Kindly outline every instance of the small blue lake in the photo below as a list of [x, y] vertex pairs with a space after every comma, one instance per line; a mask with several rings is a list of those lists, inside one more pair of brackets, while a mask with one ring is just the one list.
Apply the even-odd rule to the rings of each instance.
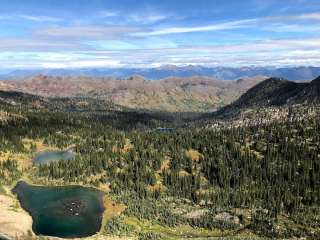
[[156, 128], [155, 131], [159, 132], [168, 133], [174, 132], [177, 130], [174, 128], [164, 128], [158, 127], [160, 128]]
[[36, 235], [54, 236], [64, 238], [73, 238], [92, 236], [100, 230], [104, 210], [103, 201], [104, 193], [96, 189], [77, 186], [63, 186], [59, 187], [49, 186], [35, 186], [27, 184], [27, 183], [20, 180], [12, 191], [18, 198], [22, 207], [32, 216], [33, 222], [33, 230]]
[[48, 151], [39, 153], [34, 159], [33, 162], [36, 164], [45, 164], [56, 161], [63, 160], [73, 160], [76, 154], [73, 152], [69, 150], [66, 151]]

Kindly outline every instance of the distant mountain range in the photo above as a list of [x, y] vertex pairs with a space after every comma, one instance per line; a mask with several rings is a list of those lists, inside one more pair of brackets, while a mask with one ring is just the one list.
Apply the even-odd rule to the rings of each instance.
[[155, 68], [90, 68], [68, 69], [49, 69], [27, 70], [15, 70], [4, 74], [0, 74], [0, 79], [23, 78], [40, 74], [54, 76], [77, 76], [100, 77], [127, 78], [133, 75], [139, 75], [147, 79], [153, 80], [157, 80], [170, 77], [181, 77], [204, 76], [222, 80], [234, 80], [246, 77], [253, 77], [259, 75], [274, 77], [285, 78], [291, 80], [310, 80], [320, 75], [320, 67], [285, 67], [281, 68], [267, 67], [242, 67], [238, 68], [226, 67], [215, 67], [193, 66], [194, 65], [186, 66], [167, 65]]
[[196, 112], [214, 111], [218, 108], [230, 103], [235, 100], [250, 88], [267, 78], [263, 76], [258, 76], [250, 78], [244, 78], [237, 80], [218, 80], [213, 78], [197, 76], [180, 78], [181, 77], [172, 77], [156, 81], [147, 80], [141, 76], [136, 75], [124, 80], [120, 80], [109, 77], [87, 77], [71, 76], [58, 77], [42, 75], [38, 75], [27, 78], [16, 80], [9, 80], [0, 82], [0, 90], [11, 91], [16, 91], [48, 97], [65, 97], [92, 98], [112, 102], [117, 105], [134, 109], [141, 109], [165, 111]]

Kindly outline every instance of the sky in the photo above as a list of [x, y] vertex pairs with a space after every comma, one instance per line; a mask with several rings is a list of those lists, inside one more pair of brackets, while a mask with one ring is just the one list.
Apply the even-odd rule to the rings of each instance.
[[165, 65], [177, 65], [230, 66], [234, 67], [251, 66], [320, 66], [320, 0], [314, 0], [125, 0], [0, 0], [0, 70], [9, 69], [58, 68], [116, 68], [127, 67], [140, 68], [157, 67]]

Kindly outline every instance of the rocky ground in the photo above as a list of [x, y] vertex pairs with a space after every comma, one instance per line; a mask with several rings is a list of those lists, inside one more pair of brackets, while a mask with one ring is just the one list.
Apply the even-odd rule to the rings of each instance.
[[16, 238], [20, 238], [23, 236], [29, 235], [32, 231], [32, 219], [30, 215], [26, 212], [21, 209], [19, 204], [17, 200], [13, 197], [9, 195], [0, 195], [0, 233], [4, 236], [12, 237]]

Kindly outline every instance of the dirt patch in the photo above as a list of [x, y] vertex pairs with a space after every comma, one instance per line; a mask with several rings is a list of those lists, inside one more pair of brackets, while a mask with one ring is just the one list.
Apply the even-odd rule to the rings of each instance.
[[121, 148], [117, 146], [116, 145], [112, 147], [112, 151], [114, 152], [123, 153], [123, 154], [129, 152], [132, 148], [133, 150], [134, 146], [131, 142], [130, 139], [125, 139], [125, 142], [122, 148]]
[[[48, 151], [53, 150], [57, 150], [57, 148], [50, 146], [44, 143], [44, 139], [34, 139], [24, 138], [22, 141], [26, 149], [35, 151], [36, 152]], [[35, 147], [32, 149], [31, 146]]]
[[32, 220], [31, 216], [22, 209], [21, 209], [19, 204], [17, 200], [12, 197], [5, 195], [0, 195], [0, 233], [14, 238], [19, 237], [25, 236], [32, 232]]
[[5, 122], [9, 120], [10, 118], [10, 117], [9, 113], [8, 113], [4, 111], [0, 111], [0, 122]]
[[209, 210], [207, 209], [198, 209], [200, 210], [196, 210], [189, 212], [183, 216], [189, 219], [199, 219], [205, 215], [205, 214], [209, 212]]
[[104, 206], [105, 210], [103, 217], [101, 230], [102, 232], [104, 227], [110, 219], [115, 216], [119, 216], [126, 208], [127, 207], [123, 204], [120, 204], [116, 203], [111, 199], [109, 197], [105, 197], [103, 201]]
[[233, 224], [240, 224], [240, 220], [239, 217], [238, 217], [227, 212], [222, 212], [218, 214], [215, 217], [215, 219], [220, 221], [227, 222]]
[[103, 183], [105, 184], [101, 183], [99, 185], [99, 189], [102, 191], [107, 193], [111, 191], [110, 184], [111, 183]]
[[198, 162], [204, 158], [204, 156], [199, 152], [196, 150], [190, 149], [186, 151], [185, 154], [186, 157], [193, 161]]
[[180, 170], [179, 173], [179, 177], [185, 177], [190, 175], [190, 173], [188, 173], [188, 172], [184, 170]]
[[116, 203], [109, 198], [106, 197], [104, 200], [104, 206], [106, 210], [104, 216], [105, 217], [108, 219], [112, 218], [113, 217], [121, 214], [126, 208], [127, 207], [123, 204], [120, 204]]
[[160, 173], [164, 172], [170, 169], [170, 163], [171, 159], [170, 158], [166, 156], [164, 161], [162, 162], [159, 172]]
[[154, 192], [156, 191], [163, 192], [167, 191], [167, 187], [163, 185], [160, 183], [153, 185], [147, 185], [146, 188], [149, 192]]

